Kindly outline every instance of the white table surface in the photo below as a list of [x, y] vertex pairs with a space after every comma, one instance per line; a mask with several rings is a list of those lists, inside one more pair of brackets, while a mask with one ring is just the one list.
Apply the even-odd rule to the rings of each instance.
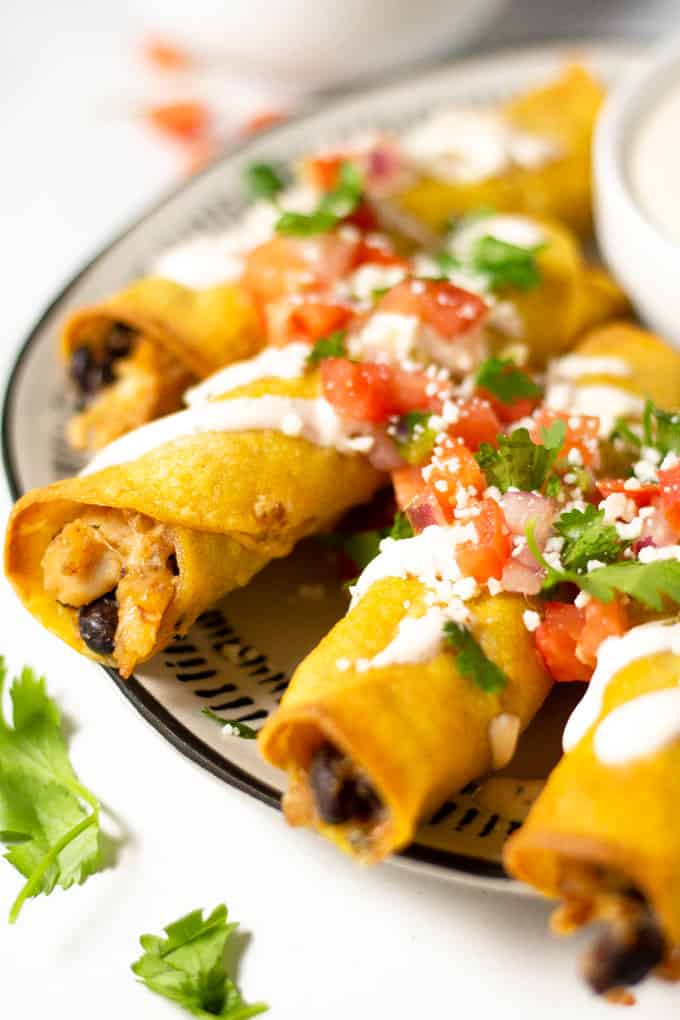
[[[368, 871], [358, 869], [311, 835], [286, 829], [279, 814], [208, 776], [180, 756], [139, 717], [106, 676], [47, 635], [26, 615], [5, 585], [0, 590], [1, 650], [16, 668], [27, 661], [48, 675], [49, 689], [67, 716], [73, 761], [81, 777], [109, 809], [104, 870], [81, 887], [29, 902], [14, 929], [1, 922], [21, 883], [10, 865], [0, 865], [0, 954], [3, 1015], [30, 1020], [37, 1017], [166, 1020], [181, 1013], [137, 984], [128, 967], [138, 954], [138, 935], [157, 930], [190, 909], [226, 901], [249, 943], [239, 972], [245, 996], [268, 1000], [275, 1020], [304, 1020], [388, 1017], [392, 1020], [480, 1016], [592, 1020], [613, 1016], [612, 1008], [591, 998], [574, 976], [583, 939], [559, 942], [546, 934], [548, 907], [540, 902], [473, 890], [410, 874], [392, 865]], [[178, 164], [171, 153], [149, 139], [127, 114], [143, 91], [136, 77], [127, 73], [134, 23], [125, 3], [94, 5], [81, 0], [4, 0], [0, 17], [0, 244], [1, 316], [0, 373], [3, 379], [25, 329], [60, 283], [107, 237], [174, 180]], [[555, 18], [555, 30], [583, 35], [585, 11], [600, 36], [610, 23], [619, 37], [626, 29], [651, 38], [678, 19], [678, 3], [579, 3], [570, 4], [580, 28], [573, 32], [563, 13]], [[678, 1006], [680, 992], [656, 982], [642, 990], [636, 1020], [668, 1017]], [[550, 35], [545, 18], [533, 18], [528, 0], [519, 0], [517, 19], [498, 27], [498, 42]], [[128, 98], [120, 99], [120, 66], [126, 67]]]

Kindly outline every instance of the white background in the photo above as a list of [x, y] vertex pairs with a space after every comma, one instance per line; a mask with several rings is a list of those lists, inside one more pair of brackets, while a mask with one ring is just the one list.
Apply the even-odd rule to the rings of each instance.
[[[11, 866], [0, 865], [0, 951], [2, 1012], [9, 1017], [117, 1020], [124, 1017], [165, 1020], [181, 1014], [137, 984], [128, 967], [138, 954], [138, 935], [158, 929], [190, 909], [226, 901], [248, 944], [239, 973], [245, 996], [269, 1001], [275, 1020], [478, 1017], [567, 1020], [611, 1017], [613, 1007], [594, 1001], [576, 980], [577, 961], [584, 939], [559, 942], [545, 932], [549, 909], [539, 902], [464, 888], [408, 873], [392, 865], [362, 872], [311, 835], [287, 830], [278, 814], [217, 781], [182, 758], [137, 716], [103, 672], [84, 662], [36, 627], [4, 586], [0, 591], [0, 649], [15, 667], [29, 662], [48, 675], [49, 688], [67, 716], [73, 760], [81, 777], [111, 812], [105, 849], [106, 869], [79, 888], [29, 902], [14, 929], [1, 920], [21, 884]], [[152, 87], [132, 61], [135, 18], [124, 1], [100, 5], [78, 0], [3, 0], [0, 22], [0, 368], [3, 377], [25, 329], [60, 283], [100, 244], [176, 179], [178, 161], [171, 149], [155, 143], [136, 123], [134, 114]], [[653, 37], [680, 20], [679, 3], [569, 3], [538, 19], [534, 9], [553, 5], [519, 0], [512, 15], [496, 28], [492, 42], [520, 41], [561, 33]], [[680, 992], [654, 982], [641, 993], [635, 1020], [666, 1017], [678, 1009]]]

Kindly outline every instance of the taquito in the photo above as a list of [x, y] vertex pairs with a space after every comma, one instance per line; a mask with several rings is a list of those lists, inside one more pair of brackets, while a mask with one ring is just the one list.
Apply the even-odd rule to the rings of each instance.
[[61, 338], [60, 352], [77, 393], [80, 410], [68, 424], [67, 438], [76, 449], [97, 449], [130, 430], [180, 407], [182, 394], [188, 385], [227, 364], [253, 355], [263, 345], [264, 335], [255, 310], [246, 292], [236, 285], [230, 284], [196, 290], [164, 278], [145, 278], [98, 304], [78, 310], [66, 321]]
[[507, 684], [498, 692], [484, 691], [458, 669], [453, 651], [443, 646], [423, 662], [371, 663], [387, 647], [407, 616], [421, 616], [426, 612], [425, 587], [415, 577], [379, 579], [299, 666], [276, 714], [267, 722], [259, 737], [259, 748], [267, 760], [287, 773], [289, 785], [282, 804], [289, 823], [310, 826], [365, 863], [378, 861], [409, 843], [419, 821], [436, 808], [449, 794], [511, 757], [517, 733], [529, 723], [552, 685], [521, 618], [527, 601], [514, 596], [481, 597], [471, 605], [471, 628], [485, 654], [506, 674]]
[[596, 919], [607, 923], [607, 929], [584, 959], [585, 977], [594, 990], [601, 993], [636, 983], [657, 966], [671, 963], [680, 945], [680, 832], [677, 809], [680, 792], [680, 626], [675, 620], [641, 625], [620, 638], [610, 638], [600, 649], [596, 673], [586, 694], [565, 730], [566, 753], [535, 803], [523, 828], [506, 843], [505, 864], [511, 875], [562, 901], [554, 919], [556, 931], [566, 932]]
[[600, 83], [582, 66], [570, 66], [555, 81], [511, 100], [501, 108], [500, 115], [510, 126], [552, 144], [555, 149], [535, 165], [513, 164], [501, 173], [471, 180], [442, 179], [425, 174], [396, 196], [397, 203], [405, 212], [439, 231], [451, 217], [458, 216], [482, 207], [490, 207], [500, 211], [521, 212], [552, 217], [565, 223], [581, 234], [589, 233], [592, 220], [591, 147], [594, 124], [604, 98], [604, 91]]
[[262, 379], [201, 407], [228, 417], [211, 432], [211, 423], [200, 425], [193, 409], [156, 422], [126, 436], [100, 454], [111, 466], [30, 492], [13, 509], [6, 536], [6, 572], [23, 603], [41, 623], [80, 652], [118, 668], [124, 677], [164, 646], [174, 634], [185, 632], [198, 615], [226, 592], [245, 583], [272, 558], [287, 555], [297, 540], [330, 524], [349, 507], [369, 499], [383, 479], [364, 456], [277, 431], [274, 426], [238, 427], [244, 415], [295, 415], [314, 404], [319, 382], [315, 372], [296, 380]]

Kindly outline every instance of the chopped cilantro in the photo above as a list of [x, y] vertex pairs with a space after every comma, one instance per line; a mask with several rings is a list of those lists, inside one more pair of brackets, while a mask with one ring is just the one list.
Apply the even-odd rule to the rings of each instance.
[[435, 262], [444, 277], [463, 268], [463, 264], [460, 260], [449, 252], [444, 250], [435, 255]]
[[481, 364], [476, 375], [476, 382], [478, 386], [487, 390], [495, 396], [501, 403], [509, 405], [522, 398], [533, 398], [541, 396], [541, 389], [528, 374], [517, 368], [511, 359], [501, 359], [494, 357], [490, 357]]
[[615, 422], [614, 428], [609, 436], [610, 440], [618, 439], [638, 450], [642, 447], [642, 438], [636, 434], [624, 419], [618, 418]]
[[498, 448], [483, 442], [475, 456], [486, 478], [488, 485], [497, 486], [503, 493], [512, 487], [525, 491], [539, 491], [548, 480], [549, 474], [563, 445], [566, 434], [566, 424], [558, 419], [547, 428], [542, 430], [543, 443], [538, 444], [533, 442], [526, 428], [517, 429], [507, 435], [498, 435]]
[[626, 595], [630, 598], [657, 612], [665, 611], [668, 602], [680, 604], [680, 560], [660, 560], [647, 563], [631, 560], [622, 561], [598, 568], [586, 573], [580, 573], [574, 570], [559, 570], [547, 563], [535, 541], [533, 521], [526, 528], [527, 544], [535, 559], [547, 571], [543, 589], [547, 590], [558, 584], [573, 583], [599, 601], [608, 604], [618, 595]]
[[592, 504], [588, 504], [584, 510], [574, 509], [563, 512], [554, 525], [556, 532], [565, 539], [560, 558], [565, 567], [570, 570], [585, 571], [590, 560], [598, 560], [604, 563], [610, 563], [618, 560], [624, 547], [613, 524], [604, 524], [604, 511], [596, 509]]
[[346, 162], [340, 166], [337, 186], [322, 197], [316, 209], [310, 214], [287, 211], [282, 213], [275, 225], [275, 230], [284, 235], [305, 237], [329, 231], [355, 210], [361, 201], [363, 190], [362, 176], [358, 167], [352, 163]]
[[487, 657], [483, 650], [470, 632], [462, 626], [452, 621], [448, 621], [444, 626], [444, 637], [456, 653], [456, 664], [461, 675], [468, 678], [482, 690], [488, 693], [494, 693], [503, 689], [507, 682], [507, 678], [503, 671]]
[[252, 197], [266, 199], [273, 202], [286, 185], [280, 173], [270, 164], [262, 162], [257, 162], [249, 165], [246, 169], [244, 175], [245, 184]]
[[670, 452], [680, 453], [680, 414], [666, 411], [654, 405], [651, 400], [646, 400], [643, 418], [643, 426], [644, 444], [649, 447], [653, 447], [661, 453], [666, 454]]
[[335, 331], [328, 336], [320, 338], [315, 344], [307, 358], [306, 364], [308, 368], [316, 366], [321, 361], [327, 358], [339, 358], [346, 357], [346, 349], [345, 345], [346, 331]]
[[406, 515], [402, 512], [398, 511], [395, 516], [392, 527], [389, 533], [389, 537], [398, 540], [412, 538], [414, 535], [413, 529]]
[[431, 416], [429, 412], [412, 411], [400, 416], [394, 430], [394, 437], [399, 452], [403, 459], [414, 465], [422, 464], [429, 456], [435, 444], [437, 431], [429, 427], [429, 421]]
[[201, 714], [218, 724], [223, 728], [229, 726], [233, 734], [243, 739], [255, 739], [258, 732], [246, 724], [241, 722], [224, 719], [214, 712], [209, 708], [206, 707], [201, 710]]
[[470, 257], [471, 268], [487, 277], [493, 290], [509, 286], [525, 291], [534, 289], [540, 284], [541, 276], [537, 263], [536, 256], [545, 245], [541, 244], [526, 248], [511, 244], [489, 234], [479, 238], [473, 246]]
[[9, 919], [14, 923], [26, 899], [41, 893], [48, 894], [58, 885], [65, 889], [80, 883], [97, 870], [99, 863], [99, 804], [95, 797], [80, 784], [69, 760], [58, 708], [46, 693], [45, 680], [37, 677], [30, 668], [24, 668], [19, 678], [13, 680], [10, 691], [13, 719], [12, 727], [2, 713], [2, 696], [6, 673], [5, 661], [0, 658], [0, 841], [8, 848], [4, 856], [27, 880], [11, 909]]
[[195, 910], [165, 927], [166, 938], [148, 934], [141, 936], [140, 941], [144, 953], [132, 966], [133, 972], [150, 990], [178, 1004], [193, 1016], [208, 1020], [215, 1017], [225, 1020], [246, 1020], [267, 1010], [265, 1003], [246, 1004], [232, 979], [227, 975], [224, 956], [226, 943], [238, 925], [234, 923], [227, 923], [227, 907], [221, 904], [205, 919], [201, 910]]

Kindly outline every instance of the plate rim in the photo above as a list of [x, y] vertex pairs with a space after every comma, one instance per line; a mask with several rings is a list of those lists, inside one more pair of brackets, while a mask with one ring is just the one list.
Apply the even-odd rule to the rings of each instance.
[[[218, 157], [196, 175], [165, 191], [163, 195], [95, 250], [45, 304], [18, 347], [6, 379], [0, 416], [0, 456], [11, 499], [15, 501], [23, 495], [16, 459], [9, 438], [18, 379], [29, 354], [40, 337], [44, 324], [78, 284], [113, 248], [201, 178], [238, 154], [247, 150], [255, 138], [274, 136], [325, 112], [330, 114], [355, 100], [370, 100], [371, 96], [411, 83], [421, 86], [452, 73], [501, 60], [547, 57], [581, 49], [632, 60], [644, 54], [644, 47], [624, 39], [586, 38], [555, 40], [527, 46], [510, 46], [442, 62], [409, 72], [405, 77], [388, 76], [340, 93], [321, 93], [297, 114], [259, 134], [225, 146]], [[223, 782], [281, 812], [280, 795], [276, 789], [246, 771], [218, 752], [190, 730], [178, 719], [133, 676], [125, 681], [114, 668], [100, 664], [129, 703], [155, 731], [185, 757]], [[441, 879], [456, 880], [505, 892], [528, 892], [525, 888], [509, 877], [500, 863], [414, 843], [399, 852], [396, 863], [409, 868], [423, 864], [427, 872]]]

